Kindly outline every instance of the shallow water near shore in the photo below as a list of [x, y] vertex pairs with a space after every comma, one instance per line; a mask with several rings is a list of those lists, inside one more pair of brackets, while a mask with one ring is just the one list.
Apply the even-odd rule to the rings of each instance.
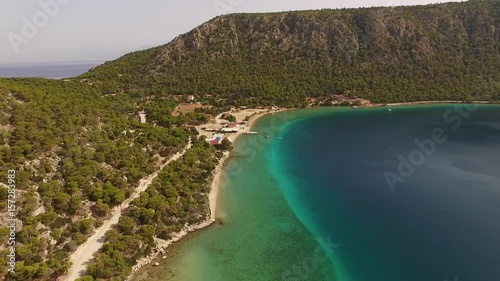
[[[450, 110], [463, 109], [463, 105], [427, 105], [425, 106], [365, 109], [325, 108], [287, 112], [264, 117], [255, 124], [254, 129], [270, 136], [244, 136], [238, 139], [223, 182], [219, 199], [218, 215], [225, 223], [198, 233], [175, 246], [161, 266], [146, 268], [136, 280], [215, 281], [254, 280], [375, 281], [473, 280], [483, 281], [496, 280], [500, 274], [500, 160], [500, 107], [484, 105], [464, 115]], [[436, 144], [434, 149], [404, 182], [397, 182], [392, 190], [383, 175], [388, 171], [398, 175], [399, 155], [408, 160], [412, 152], [419, 148], [414, 141], [432, 139], [432, 132], [440, 127], [448, 138], [444, 143]]]

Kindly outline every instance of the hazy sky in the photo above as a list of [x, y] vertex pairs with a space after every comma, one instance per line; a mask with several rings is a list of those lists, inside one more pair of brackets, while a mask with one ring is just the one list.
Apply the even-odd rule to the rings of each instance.
[[0, 64], [35, 62], [86, 61], [101, 61], [114, 59], [130, 51], [142, 49], [167, 43], [177, 36], [218, 15], [237, 12], [263, 12], [331, 8], [407, 5], [434, 3], [439, 1], [422, 0], [286, 0], [139, 0], [0, 0]]

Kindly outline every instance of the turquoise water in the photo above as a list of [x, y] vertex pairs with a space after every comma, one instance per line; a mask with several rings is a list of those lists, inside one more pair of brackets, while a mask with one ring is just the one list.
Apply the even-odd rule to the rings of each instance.
[[[230, 161], [221, 195], [218, 214], [226, 223], [200, 233], [176, 246], [171, 257], [149, 274], [153, 277], [139, 280], [167, 280], [190, 281], [199, 280], [228, 281], [239, 280], [386, 281], [469, 280], [480, 281], [497, 280], [500, 274], [500, 160], [500, 106], [465, 107], [458, 105], [434, 105], [413, 107], [365, 109], [337, 109], [327, 108], [287, 112], [262, 118], [255, 127], [261, 134], [239, 139], [233, 157]], [[411, 166], [412, 173], [400, 173], [397, 168], [406, 159]], [[389, 184], [386, 176], [389, 172], [399, 180]]]

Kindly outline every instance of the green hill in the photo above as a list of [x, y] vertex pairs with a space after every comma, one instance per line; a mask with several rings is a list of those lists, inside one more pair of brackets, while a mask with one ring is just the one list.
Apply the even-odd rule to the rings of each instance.
[[168, 93], [184, 94], [191, 93], [213, 93], [234, 99], [246, 104], [264, 104], [301, 105], [304, 98], [328, 95], [333, 93], [362, 97], [377, 102], [393, 102], [427, 100], [497, 99], [500, 89], [500, 1], [470, 1], [469, 2], [409, 7], [307, 11], [264, 14], [236, 14], [218, 17], [175, 39], [167, 45], [144, 51], [129, 54], [115, 61], [107, 63], [87, 73], [84, 77], [115, 82], [117, 86], [122, 85], [152, 88]]
[[[393, 102], [427, 100], [500, 100], [500, 1], [485, 0], [412, 7], [304, 11], [263, 14], [236, 14], [218, 17], [175, 39], [167, 45], [130, 54], [98, 67], [79, 77], [63, 80], [31, 79], [0, 79], [0, 171], [16, 170], [17, 197], [17, 273], [8, 280], [55, 280], [68, 269], [68, 257], [110, 213], [110, 209], [127, 199], [140, 179], [159, 168], [159, 156], [168, 157], [182, 149], [191, 137], [195, 146], [183, 158], [163, 170], [148, 191], [135, 201], [122, 219], [115, 240], [110, 239], [87, 272], [98, 280], [123, 280], [136, 260], [151, 250], [154, 236], [166, 238], [186, 223], [202, 219], [206, 210], [207, 180], [220, 154], [203, 142], [196, 142], [195, 132], [186, 125], [204, 123], [207, 117], [202, 111], [178, 116], [171, 114], [179, 101], [175, 95], [212, 94], [206, 101], [216, 106], [204, 112], [212, 115], [222, 111], [222, 107], [234, 104], [250, 106], [260, 105], [305, 106], [307, 97], [325, 97], [334, 94], [365, 98], [375, 102]], [[8, 174], [2, 171], [0, 178], [0, 220], [6, 226], [8, 203]], [[0, 275], [6, 274], [8, 227], [0, 227]], [[147, 124], [139, 121], [140, 111], [147, 112]]]

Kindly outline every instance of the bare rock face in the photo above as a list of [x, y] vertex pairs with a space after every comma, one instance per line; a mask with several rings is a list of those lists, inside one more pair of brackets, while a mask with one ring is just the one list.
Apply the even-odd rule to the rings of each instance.
[[385, 8], [333, 11], [328, 10], [266, 14], [238, 14], [219, 17], [202, 25], [190, 32], [179, 37], [161, 49], [153, 59], [155, 64], [168, 64], [187, 63], [198, 58], [214, 61], [229, 59], [243, 60], [251, 56], [265, 56], [276, 59], [298, 60], [305, 59], [320, 60], [325, 63], [337, 61], [348, 63], [361, 60], [368, 60], [386, 64], [396, 63], [402, 59], [417, 60], [434, 56], [450, 51], [461, 57], [472, 41], [477, 43], [477, 51], [498, 51], [496, 44], [500, 39], [500, 29], [496, 14], [484, 7], [468, 8], [466, 4], [446, 4], [423, 7], [401, 8]]
[[387, 92], [387, 100], [405, 100], [404, 94], [397, 90], [402, 87], [411, 92], [415, 99], [451, 98], [445, 91], [453, 91], [462, 98], [474, 92], [492, 92], [500, 86], [490, 81], [499, 81], [500, 46], [500, 0], [472, 0], [467, 2], [410, 7], [356, 9], [286, 12], [263, 14], [235, 14], [218, 17], [176, 38], [169, 44], [142, 52], [131, 54], [98, 68], [90, 73], [106, 72], [108, 78], [110, 72], [124, 74], [117, 78], [128, 83], [137, 81], [149, 86], [151, 81], [160, 82], [169, 92], [192, 92], [201, 91], [222, 93], [228, 96], [237, 92], [247, 95], [277, 95], [286, 91], [311, 96], [334, 92], [341, 93], [351, 92], [366, 98], [379, 97]]

